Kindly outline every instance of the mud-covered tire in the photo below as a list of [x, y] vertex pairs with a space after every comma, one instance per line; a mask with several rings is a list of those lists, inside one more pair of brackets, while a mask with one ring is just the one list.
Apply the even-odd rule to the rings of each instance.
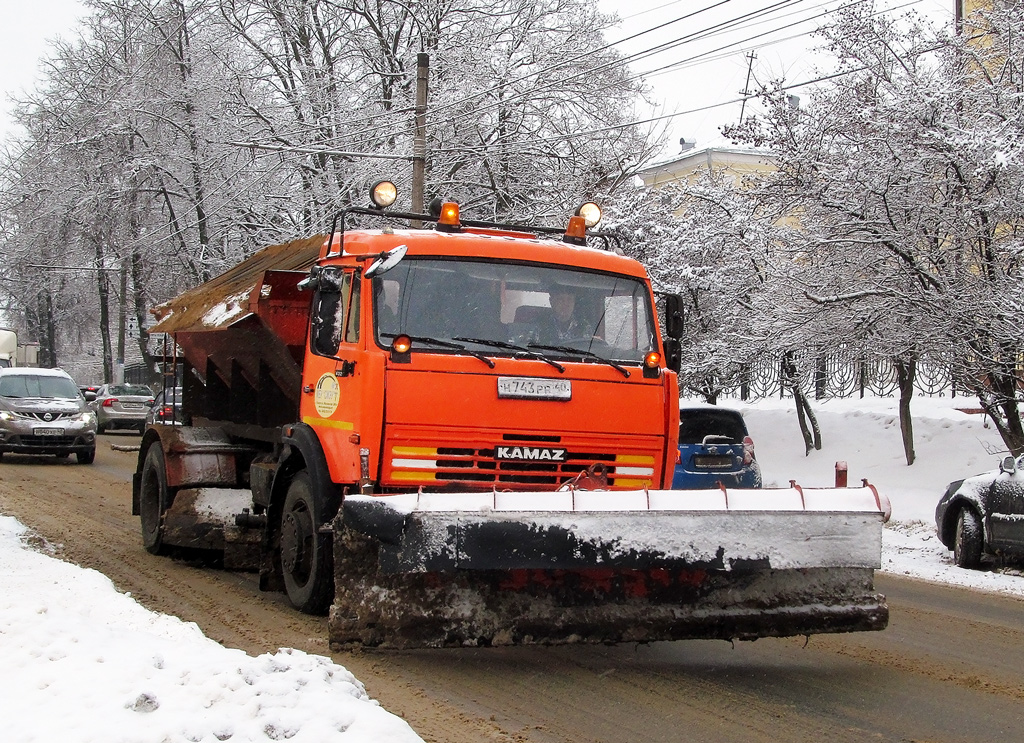
[[162, 516], [170, 504], [170, 497], [168, 492], [163, 452], [160, 444], [156, 441], [148, 450], [144, 461], [140, 479], [139, 508], [143, 545], [148, 552], [157, 555], [166, 554], [167, 548], [163, 541], [163, 529]]
[[983, 548], [983, 536], [982, 525], [977, 514], [973, 509], [965, 507], [958, 514], [953, 546], [954, 560], [959, 567], [969, 569], [975, 569], [980, 567]]
[[334, 588], [332, 535], [320, 533], [319, 528], [326, 521], [324, 499], [314, 492], [311, 479], [307, 471], [300, 471], [292, 477], [287, 490], [280, 519], [280, 561], [287, 596], [294, 607], [306, 614], [325, 614], [333, 600]]
[[78, 464], [92, 464], [94, 461], [96, 452], [95, 447], [90, 449], [76, 452], [76, 456]]

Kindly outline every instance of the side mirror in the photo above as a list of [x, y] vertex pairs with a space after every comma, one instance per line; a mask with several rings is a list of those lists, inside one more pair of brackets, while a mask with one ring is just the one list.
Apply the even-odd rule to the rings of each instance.
[[407, 245], [400, 245], [381, 253], [365, 271], [363, 276], [370, 278], [383, 274], [395, 267], [405, 256], [408, 250]]
[[96, 393], [91, 391], [86, 391], [82, 394], [84, 394], [84, 399], [88, 402], [92, 402], [96, 400]]
[[682, 296], [677, 294], [665, 294], [665, 322], [666, 332], [669, 337], [675, 339], [680, 339], [684, 331], [684, 308]]
[[1011, 455], [1004, 457], [1000, 464], [1000, 472], [1008, 474], [1012, 474], [1016, 472], [1016, 459]]

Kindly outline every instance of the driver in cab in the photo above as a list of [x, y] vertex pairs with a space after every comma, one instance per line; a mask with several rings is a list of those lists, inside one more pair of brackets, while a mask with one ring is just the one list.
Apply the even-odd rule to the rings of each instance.
[[549, 291], [549, 301], [552, 311], [545, 334], [551, 341], [561, 341], [571, 338], [578, 338], [585, 335], [584, 324], [577, 315], [576, 308], [577, 300], [576, 293], [568, 287], [556, 285]]

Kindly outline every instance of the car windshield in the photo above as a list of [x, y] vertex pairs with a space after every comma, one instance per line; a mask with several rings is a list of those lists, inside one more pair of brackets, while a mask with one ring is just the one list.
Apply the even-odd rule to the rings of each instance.
[[113, 385], [108, 388], [108, 394], [112, 395], [129, 396], [147, 396], [152, 397], [153, 393], [149, 387], [144, 385]]
[[679, 444], [700, 444], [709, 435], [725, 437], [735, 443], [741, 443], [747, 434], [743, 421], [739, 414], [732, 412], [720, 410], [682, 410], [680, 416]]
[[462, 350], [490, 355], [541, 355], [551, 358], [601, 359], [638, 364], [656, 345], [649, 290], [644, 282], [631, 276], [574, 270], [536, 264], [408, 257], [390, 271], [373, 279], [375, 328], [377, 343], [386, 347], [396, 335], [407, 334], [433, 352], [458, 352]]
[[71, 379], [57, 376], [29, 375], [13, 375], [0, 377], [0, 396], [11, 398], [55, 398], [74, 399], [79, 397], [80, 393], [77, 386]]

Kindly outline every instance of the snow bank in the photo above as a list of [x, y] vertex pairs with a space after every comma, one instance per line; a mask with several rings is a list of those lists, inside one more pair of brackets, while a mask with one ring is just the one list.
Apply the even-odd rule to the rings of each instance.
[[204, 636], [195, 624], [147, 611], [97, 571], [82, 569], [26, 547], [26, 528], [10, 517], [0, 516], [0, 569], [5, 589], [0, 597], [0, 655], [4, 660], [4, 673], [0, 675], [0, 718], [4, 723], [3, 739], [25, 743], [65, 740], [104, 743], [254, 741], [409, 743], [421, 740], [404, 721], [381, 708], [352, 674], [327, 658], [289, 649], [255, 657], [224, 647]]

